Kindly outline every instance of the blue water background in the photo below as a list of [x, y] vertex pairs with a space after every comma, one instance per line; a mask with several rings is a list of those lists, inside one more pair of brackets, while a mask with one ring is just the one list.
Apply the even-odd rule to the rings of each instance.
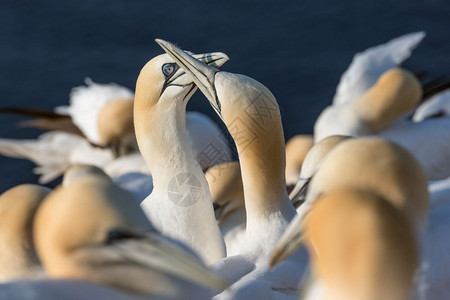
[[[232, 58], [222, 69], [253, 77], [267, 86], [277, 98], [283, 113], [283, 121], [286, 139], [298, 133], [312, 133], [314, 122], [321, 110], [330, 103], [341, 74], [347, 67], [355, 53], [408, 32], [424, 30], [429, 34], [404, 66], [416, 71], [427, 70], [432, 74], [450, 74], [450, 3], [443, 1], [270, 1], [247, 0], [241, 1], [188, 1], [63, 0], [59, 1], [1, 0], [0, 5], [0, 105], [27, 106], [50, 109], [55, 106], [67, 103], [70, 88], [82, 84], [87, 75], [97, 82], [115, 82], [133, 88], [140, 69], [148, 60], [163, 52], [153, 39], [162, 38], [175, 42], [185, 49], [197, 52], [223, 51]], [[0, 192], [19, 183], [36, 182], [37, 178], [32, 172], [33, 163], [0, 157]], [[17, 129], [15, 124], [24, 118], [0, 115], [0, 138], [35, 138], [40, 131], [30, 129]], [[201, 94], [197, 91], [187, 108], [206, 113], [223, 126]]]

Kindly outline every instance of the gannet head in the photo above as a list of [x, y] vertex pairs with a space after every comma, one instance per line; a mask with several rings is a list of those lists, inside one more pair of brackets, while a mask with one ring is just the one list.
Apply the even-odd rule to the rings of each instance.
[[326, 156], [335, 146], [351, 137], [342, 135], [333, 135], [323, 139], [315, 144], [307, 154], [303, 162], [300, 174], [299, 175], [299, 180], [296, 184], [289, 196], [295, 207], [299, 207], [305, 200], [309, 184], [313, 176], [317, 171], [320, 167], [323, 160]]
[[406, 70], [398, 68], [394, 68], [382, 74], [373, 87], [366, 92], [362, 97], [355, 102], [357, 114], [362, 120], [366, 127], [366, 130], [371, 133], [385, 129], [391, 122], [416, 107], [422, 97], [422, 89], [419, 81], [412, 73]]
[[418, 261], [418, 248], [413, 231], [406, 217], [385, 199], [369, 192], [349, 189], [336, 191], [319, 197], [314, 204], [304, 227], [304, 238], [307, 249], [310, 254], [313, 277], [325, 286], [326, 295], [323, 299], [408, 299], [411, 290]]
[[32, 237], [32, 226], [35, 213], [42, 200], [52, 191], [44, 186], [28, 184], [23, 184], [5, 191], [0, 197], [0, 281], [6, 281], [37, 276], [42, 273], [42, 268], [34, 247]]
[[320, 168], [315, 174], [311, 181], [306, 201], [315, 199], [319, 194], [326, 194], [336, 189], [350, 188], [369, 191], [382, 197], [404, 212], [418, 231], [425, 222], [428, 212], [429, 199], [427, 181], [426, 177], [419, 163], [406, 149], [394, 143], [378, 138], [359, 138], [357, 139], [350, 139], [338, 145], [325, 157]]
[[[247, 170], [251, 168], [258, 169], [264, 166], [265, 172], [251, 172], [259, 176], [243, 179], [247, 182], [258, 182], [262, 189], [257, 192], [265, 194], [267, 198], [283, 195], [287, 196], [284, 174], [285, 166], [285, 159], [284, 138], [279, 107], [275, 97], [264, 85], [253, 79], [244, 75], [224, 72], [205, 64], [168, 42], [157, 40], [160, 45], [178, 64], [182, 68], [191, 75], [195, 83], [207, 98], [212, 106], [225, 123], [238, 149], [241, 165], [249, 164], [241, 168]], [[271, 177], [265, 175], [271, 173]], [[243, 177], [247, 176], [243, 172]]]
[[[190, 76], [186, 75], [184, 70], [180, 68], [176, 62], [167, 54], [162, 54], [150, 60], [142, 69], [138, 77], [136, 85], [134, 108], [134, 126], [139, 148], [149, 167], [151, 172], [155, 173], [155, 161], [150, 159], [158, 154], [170, 138], [179, 135], [186, 130], [186, 104], [197, 88]], [[216, 52], [196, 55], [197, 58], [215, 67], [219, 67], [229, 59], [224, 53]], [[175, 128], [170, 132], [165, 128]], [[184, 151], [184, 149], [175, 149], [175, 151]]]
[[127, 140], [133, 137], [133, 111], [132, 111], [134, 95], [132, 91], [127, 88], [114, 83], [103, 84], [94, 82], [89, 78], [85, 78], [85, 85], [75, 87], [71, 90], [70, 97], [70, 105], [56, 107], [56, 112], [63, 115], [69, 115], [72, 122], [66, 125], [72, 131], [77, 130], [91, 142], [102, 147], [126, 146]]
[[[426, 177], [419, 163], [408, 151], [394, 143], [378, 138], [360, 138], [356, 139], [350, 139], [336, 146], [324, 159], [320, 167], [314, 175], [310, 183], [305, 202], [311, 206], [320, 195], [327, 195], [343, 189], [349, 189], [368, 192], [383, 198], [388, 201], [402, 213], [409, 222], [414, 231], [418, 235], [422, 233], [428, 212], [429, 195]], [[308, 218], [309, 208], [303, 215], [295, 217], [281, 238], [272, 254], [271, 266], [296, 252], [304, 240], [303, 229]]]
[[100, 142], [99, 140], [99, 145], [108, 146], [115, 146], [114, 143], [122, 143], [124, 147], [134, 141], [134, 133], [133, 114], [134, 98], [127, 98], [125, 99], [118, 99], [106, 103], [98, 113], [97, 122], [98, 131]]
[[236, 162], [229, 162], [213, 166], [205, 172], [205, 176], [208, 183], [214, 208], [216, 219], [219, 224], [231, 213], [238, 209], [244, 208], [244, 196], [242, 180], [239, 162], [235, 161]]
[[285, 172], [286, 176], [286, 183], [288, 187], [296, 184], [299, 178], [301, 169], [304, 161], [307, 154], [314, 145], [314, 138], [310, 135], [296, 135], [289, 140], [286, 144], [286, 168]]
[[224, 281], [212, 272], [190, 251], [180, 244], [163, 236], [155, 230], [131, 195], [114, 184], [106, 176], [91, 174], [87, 176], [76, 176], [68, 185], [59, 187], [43, 202], [36, 215], [34, 222], [34, 240], [39, 255], [49, 275], [56, 278], [87, 280], [140, 294], [180, 295], [179, 286], [173, 281], [192, 282], [219, 289], [226, 288]]
[[[181, 69], [175, 61], [168, 54], [162, 54], [150, 60], [142, 69], [139, 75], [136, 85], [136, 98], [139, 98], [139, 102], [135, 104], [135, 113], [143, 108], [151, 109], [157, 106], [164, 106], [173, 104], [181, 106], [185, 105], [196, 89], [196, 87], [191, 77], [186, 75], [183, 69]], [[213, 67], [219, 67], [228, 60], [228, 56], [220, 52], [193, 55], [198, 59]]]
[[[197, 65], [197, 60], [191, 60], [189, 54], [176, 47], [170, 43], [160, 39], [156, 39], [156, 41], [164, 50], [176, 63], [185, 73], [190, 63], [195, 63], [191, 67], [197, 71], [197, 76], [192, 76], [193, 81], [200, 89], [205, 95], [208, 99], [213, 107], [220, 116], [221, 112], [221, 105], [217, 98], [216, 90], [211, 86], [214, 82], [214, 76], [219, 70], [215, 66], [211, 66], [208, 68], [204, 68], [204, 66], [200, 61]], [[206, 75], [210, 81], [209, 84], [198, 84], [198, 80], [203, 80]], [[201, 65], [201, 69], [195, 69]], [[200, 71], [206, 72], [204, 75]]]

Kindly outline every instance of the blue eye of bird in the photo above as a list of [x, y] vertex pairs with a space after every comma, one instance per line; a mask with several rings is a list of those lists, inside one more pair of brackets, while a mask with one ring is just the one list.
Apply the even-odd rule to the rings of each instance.
[[162, 71], [165, 76], [170, 76], [175, 70], [175, 65], [171, 63], [167, 63], [162, 66]]

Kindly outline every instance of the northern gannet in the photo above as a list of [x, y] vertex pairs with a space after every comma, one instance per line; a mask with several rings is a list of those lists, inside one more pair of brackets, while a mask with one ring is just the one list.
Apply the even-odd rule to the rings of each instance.
[[123, 154], [131, 150], [135, 149], [135, 144], [132, 115], [134, 93], [127, 88], [114, 83], [104, 84], [95, 83], [90, 78], [86, 78], [85, 81], [86, 86], [79, 86], [72, 89], [69, 100], [69, 105], [56, 107], [53, 111], [48, 111], [28, 108], [10, 107], [1, 107], [0, 112], [13, 113], [26, 115], [36, 118], [32, 120], [23, 122], [20, 125], [35, 127], [46, 130], [56, 130], [78, 135], [84, 137], [93, 145], [106, 149], [112, 150], [115, 155]]
[[301, 168], [307, 154], [309, 150], [313, 147], [314, 141], [313, 136], [309, 135], [296, 135], [290, 139], [286, 144], [286, 168], [285, 173], [288, 190], [296, 184], [299, 179]]
[[[40, 135], [37, 139], [18, 140], [14, 139], [0, 139], [0, 154], [15, 158], [30, 160], [38, 166], [33, 171], [40, 176], [39, 183], [45, 184], [55, 179], [64, 173], [71, 165], [84, 164], [94, 165], [101, 168], [113, 179], [129, 173], [151, 174], [142, 156], [138, 151], [117, 157], [109, 150], [93, 146], [83, 137], [66, 132], [56, 131], [50, 131]], [[198, 112], [186, 112], [186, 127], [190, 144], [193, 148], [194, 154], [201, 166], [205, 170], [216, 164], [232, 160], [231, 150], [222, 137], [222, 131], [212, 120], [205, 115]], [[211, 157], [211, 150], [215, 151]]]
[[[192, 94], [196, 91], [196, 87], [192, 80], [168, 55], [164, 54], [156, 57], [149, 61], [142, 69], [137, 79], [134, 112], [135, 131], [140, 151], [144, 158], [149, 168], [153, 178], [153, 191], [140, 205], [158, 229], [168, 236], [181, 240], [191, 247], [209, 264], [217, 261], [225, 256], [225, 245], [214, 216], [213, 208], [207, 182], [199, 164], [194, 158], [193, 152], [190, 146], [186, 130], [186, 105]], [[220, 66], [229, 59], [224, 53], [210, 53], [195, 56], [199, 59], [215, 66]]]
[[301, 287], [303, 296], [299, 299], [316, 300], [324, 300], [328, 299], [339, 300], [373, 300], [377, 299], [402, 300], [410, 299], [413, 289], [413, 281], [419, 258], [417, 243], [410, 223], [406, 217], [384, 198], [370, 192], [356, 189], [343, 189], [320, 195], [314, 203], [304, 227], [304, 234], [305, 244], [311, 258], [311, 272], [309, 282], [305, 282]]
[[365, 191], [380, 196], [402, 212], [410, 223], [418, 239], [424, 233], [428, 212], [429, 196], [426, 178], [421, 167], [415, 158], [405, 149], [391, 142], [376, 138], [360, 138], [358, 139], [350, 139], [336, 146], [324, 159], [320, 167], [312, 178], [307, 194], [305, 203], [299, 208], [299, 214], [291, 223], [281, 239], [272, 255], [271, 264], [274, 265], [296, 251], [302, 243], [302, 229], [308, 217], [308, 213], [316, 199], [321, 195], [327, 195], [337, 190], [348, 189]]
[[333, 105], [340, 105], [349, 102], [355, 101], [362, 97], [378, 80], [380, 76], [390, 69], [397, 67], [410, 56], [412, 52], [425, 37], [425, 32], [414, 32], [393, 39], [386, 43], [368, 49], [355, 55], [349, 67], [342, 75], [333, 99]]
[[216, 219], [218, 223], [226, 245], [227, 256], [235, 255], [240, 253], [245, 236], [246, 222], [246, 217], [244, 199], [244, 195], [241, 172], [239, 162], [235, 161], [216, 165], [208, 169], [205, 173], [211, 195]]
[[[439, 299], [444, 295], [449, 292], [447, 271], [450, 266], [450, 260], [446, 254], [450, 252], [450, 243], [441, 237], [448, 235], [448, 223], [449, 201], [444, 201], [433, 207], [433, 200], [435, 204], [439, 195], [427, 182], [422, 169], [408, 151], [393, 143], [375, 138], [359, 138], [346, 141], [337, 146], [324, 160], [321, 167], [312, 179], [307, 196], [307, 201], [312, 200], [321, 194], [328, 194], [340, 188], [352, 188], [362, 190], [368, 190], [381, 196], [403, 212], [412, 225], [421, 254], [421, 264], [415, 284], [415, 293], [425, 295], [427, 299]], [[298, 220], [306, 213], [308, 206], [300, 207]], [[286, 233], [302, 226], [293, 222]], [[293, 242], [289, 247], [294, 246]]]
[[[13, 139], [0, 139], [0, 154], [11, 157], [30, 160], [38, 166], [32, 171], [40, 176], [39, 183], [45, 184], [55, 179], [61, 175], [71, 166], [77, 164], [90, 164], [101, 168], [111, 177], [116, 178], [129, 173], [138, 173], [150, 175], [150, 171], [141, 155], [137, 150], [118, 157], [114, 156], [111, 150], [93, 146], [86, 138], [71, 133], [53, 130], [42, 134], [36, 139], [19, 140]], [[194, 155], [204, 170], [216, 164], [232, 160], [231, 150], [223, 138], [221, 129], [207, 116], [198, 112], [186, 112], [186, 127], [190, 144], [193, 148]], [[211, 156], [211, 150], [215, 151]]]
[[344, 141], [351, 137], [349, 136], [337, 135], [333, 135], [325, 138], [315, 144], [307, 154], [304, 159], [298, 181], [295, 186], [292, 190], [289, 196], [294, 206], [298, 209], [303, 203], [307, 192], [308, 186], [312, 178], [319, 168], [323, 160], [330, 151], [339, 144]]
[[367, 91], [361, 98], [353, 101], [331, 106], [325, 109], [316, 121], [314, 130], [316, 142], [328, 136], [336, 134], [358, 136], [378, 136], [397, 143], [410, 151], [422, 165], [429, 180], [436, 180], [446, 178], [450, 175], [450, 133], [448, 129], [450, 125], [450, 118], [444, 118], [428, 119], [421, 122], [414, 122], [405, 118], [405, 114], [414, 109], [418, 104], [421, 98], [422, 90], [418, 81], [410, 72], [400, 69], [393, 69], [384, 73], [372, 88]]
[[358, 99], [327, 107], [319, 116], [314, 126], [314, 137], [316, 142], [330, 135], [350, 135], [354, 136], [367, 135], [381, 132], [391, 126], [392, 122], [408, 112], [418, 105], [422, 95], [422, 90], [419, 82], [412, 73], [406, 70], [397, 68], [393, 68], [383, 73], [372, 87]]
[[29, 278], [35, 278], [45, 275], [36, 252], [32, 238], [32, 225], [35, 212], [42, 201], [52, 190], [42, 186], [30, 184], [23, 184], [14, 187], [4, 192], [0, 196], [0, 282]]
[[210, 103], [225, 123], [237, 146], [243, 182], [247, 222], [245, 241], [239, 255], [227, 257], [212, 266], [231, 282], [236, 282], [229, 288], [214, 299], [246, 299], [260, 297], [267, 299], [282, 297], [291, 297], [297, 292], [297, 285], [305, 262], [302, 253], [272, 271], [267, 270], [269, 256], [275, 244], [296, 213], [287, 195], [285, 177], [285, 145], [279, 107], [273, 95], [265, 86], [253, 79], [243, 75], [223, 72], [206, 65], [169, 43], [161, 40], [156, 40], [162, 47], [193, 80], [208, 99]]
[[[66, 178], [65, 186], [61, 186], [48, 196], [38, 209], [34, 221], [34, 240], [37, 251], [49, 277], [59, 280], [81, 281], [99, 284], [130, 294], [157, 298], [162, 297], [206, 299], [210, 297], [212, 291], [201, 288], [201, 285], [220, 290], [226, 287], [226, 282], [207, 268], [196, 254], [180, 243], [163, 236], [153, 226], [130, 194], [114, 184], [104, 172], [97, 168], [89, 166], [77, 166]], [[67, 290], [69, 296], [80, 294], [84, 295], [85, 291]]]

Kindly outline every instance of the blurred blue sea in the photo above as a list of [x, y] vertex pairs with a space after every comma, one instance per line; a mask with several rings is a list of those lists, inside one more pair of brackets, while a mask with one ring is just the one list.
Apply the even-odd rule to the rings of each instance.
[[[450, 74], [450, 5], [444, 1], [412, 1], [400, 3], [392, 1], [270, 1], [266, 0], [210, 1], [181, 0], [177, 1], [113, 0], [67, 0], [61, 1], [1, 0], [0, 6], [0, 105], [27, 106], [50, 109], [55, 106], [67, 103], [70, 88], [82, 84], [87, 75], [97, 82], [115, 82], [133, 89], [141, 67], [151, 58], [163, 52], [153, 40], [159, 37], [176, 43], [183, 48], [195, 52], [223, 51], [232, 58], [222, 69], [253, 77], [267, 86], [277, 98], [283, 113], [283, 120], [286, 139], [298, 133], [312, 133], [313, 124], [322, 109], [330, 103], [340, 76], [357, 52], [408, 32], [426, 30], [427, 36], [405, 65], [414, 71], [426, 70], [435, 75]], [[14, 185], [27, 182], [36, 182], [37, 177], [32, 174], [33, 163], [0, 157], [0, 192]], [[17, 129], [15, 125], [21, 117], [0, 115], [0, 138], [35, 138], [39, 132], [31, 129]], [[188, 105], [188, 110], [196, 110], [206, 113], [223, 126], [201, 94], [197, 92]]]

